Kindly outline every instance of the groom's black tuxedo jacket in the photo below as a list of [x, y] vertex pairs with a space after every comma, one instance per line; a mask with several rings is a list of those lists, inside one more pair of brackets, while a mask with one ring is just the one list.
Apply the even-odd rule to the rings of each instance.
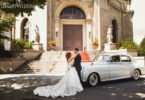
[[75, 59], [74, 62], [73, 66], [75, 67], [77, 71], [80, 71], [82, 69], [81, 62], [81, 56], [82, 55], [78, 54]]

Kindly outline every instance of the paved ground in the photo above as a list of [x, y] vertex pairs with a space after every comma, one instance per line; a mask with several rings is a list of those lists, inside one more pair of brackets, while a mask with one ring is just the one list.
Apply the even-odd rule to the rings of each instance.
[[[118, 81], [106, 82], [100, 84], [96, 87], [92, 88], [93, 87], [84, 86], [84, 91], [80, 93], [75, 96], [70, 97], [58, 98], [54, 99], [57, 100], [142, 100], [140, 99], [145, 100], [145, 77], [142, 77], [140, 80], [136, 81], [135, 81], [131, 79], [127, 79]], [[57, 83], [62, 76], [46, 75], [0, 75], [0, 100], [53, 100], [50, 98], [41, 97], [33, 95], [33, 92], [32, 92], [35, 88], [39, 86], [50, 85]]]

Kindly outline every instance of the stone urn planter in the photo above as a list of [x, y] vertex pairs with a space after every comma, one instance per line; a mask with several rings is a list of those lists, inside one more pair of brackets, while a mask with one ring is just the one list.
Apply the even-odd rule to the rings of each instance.
[[56, 42], [52, 40], [48, 42], [49, 46], [51, 50], [55, 50], [56, 48]]
[[93, 41], [92, 43], [92, 47], [96, 52], [98, 49], [98, 41]]
[[98, 49], [98, 47], [97, 46], [93, 46], [93, 50], [97, 51]]
[[56, 46], [51, 46], [50, 44], [50, 49], [53, 50], [57, 49], [56, 48]]

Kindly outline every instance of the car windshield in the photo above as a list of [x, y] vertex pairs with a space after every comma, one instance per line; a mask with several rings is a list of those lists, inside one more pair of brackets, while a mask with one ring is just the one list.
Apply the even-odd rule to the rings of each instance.
[[99, 57], [95, 57], [94, 60], [94, 61], [99, 62], [109, 62], [109, 55], [100, 55]]

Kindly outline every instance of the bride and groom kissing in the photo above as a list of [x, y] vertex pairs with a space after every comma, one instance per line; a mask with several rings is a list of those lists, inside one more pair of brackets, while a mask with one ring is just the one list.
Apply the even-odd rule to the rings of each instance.
[[44, 86], [38, 87], [33, 91], [35, 95], [47, 97], [51, 97], [54, 98], [58, 97], [71, 96], [75, 95], [79, 92], [83, 91], [83, 88], [81, 82], [81, 68], [82, 70], [81, 63], [81, 56], [79, 52], [79, 50], [80, 49], [76, 48], [74, 50], [74, 55], [72, 55], [69, 51], [66, 55], [66, 57], [68, 65], [68, 71], [67, 69], [66, 73], [62, 79], [56, 84], [52, 86], [48, 85], [49, 86]]

